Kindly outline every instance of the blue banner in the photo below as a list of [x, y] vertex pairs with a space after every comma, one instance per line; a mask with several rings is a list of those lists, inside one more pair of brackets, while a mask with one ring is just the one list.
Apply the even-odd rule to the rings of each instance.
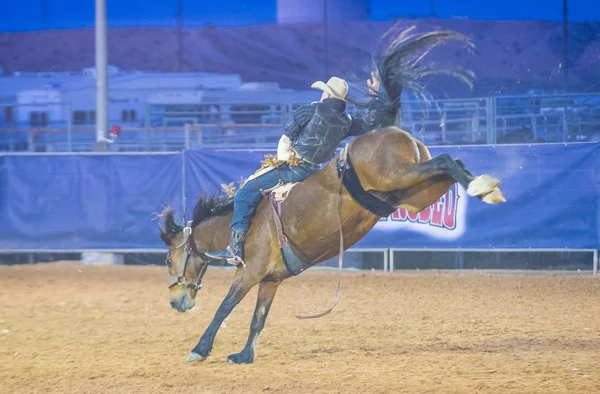
[[[381, 220], [369, 234], [357, 243], [355, 247], [366, 248], [432, 249], [461, 248], [558, 249], [562, 248], [583, 249], [599, 247], [599, 192], [600, 144], [540, 144], [531, 146], [521, 145], [445, 147], [430, 148], [433, 157], [444, 152], [462, 161], [473, 174], [489, 174], [503, 181], [501, 189], [507, 199], [505, 204], [489, 205], [467, 195], [462, 187], [455, 185], [435, 204], [418, 214], [414, 214], [401, 209], [389, 217]], [[200, 192], [218, 192], [221, 184], [239, 180], [254, 173], [266, 152], [219, 152], [202, 150], [186, 152], [186, 196], [190, 208]]]
[[[182, 221], [182, 202], [185, 189], [185, 211], [189, 220], [199, 194], [221, 192], [221, 184], [239, 181], [255, 172], [266, 152], [200, 150], [180, 154], [140, 155], [122, 154], [46, 155], [0, 156], [0, 249], [25, 250], [155, 249], [164, 247], [158, 235], [156, 214], [168, 205], [173, 206]], [[500, 186], [508, 202], [498, 205], [488, 205], [467, 195], [462, 187], [455, 185], [437, 202], [417, 215], [400, 209], [389, 217], [381, 220], [355, 247], [365, 248], [430, 249], [485, 249], [494, 248], [517, 249], [599, 249], [600, 203], [600, 143], [567, 145], [557, 144], [522, 146], [476, 146], [431, 148], [432, 155], [446, 153], [463, 161], [474, 174], [491, 174], [504, 183]]]
[[368, 247], [421, 248], [459, 248], [558, 249], [563, 248], [582, 249], [599, 247], [599, 190], [600, 144], [582, 144], [578, 145], [485, 146], [437, 148], [430, 149], [433, 156], [445, 152], [457, 159], [461, 159], [470, 171], [476, 174], [490, 174], [503, 182], [500, 187], [508, 202], [497, 205], [489, 205], [467, 195], [462, 187], [455, 185], [435, 204], [418, 214], [409, 213], [402, 209], [380, 222], [357, 246]]
[[261, 162], [264, 158], [265, 154], [275, 154], [275, 152], [261, 151], [248, 152], [246, 151], [225, 151], [202, 150], [198, 151], [185, 151], [185, 157], [186, 169], [185, 173], [186, 197], [186, 210], [191, 213], [195, 203], [199, 195], [206, 194], [223, 193], [221, 185], [234, 182], [237, 189], [242, 178], [247, 178], [252, 174], [261, 166]]
[[62, 250], [163, 248], [157, 231], [159, 223], [155, 216], [167, 205], [171, 205], [180, 211], [182, 198], [182, 154], [168, 155], [101, 155], [3, 156], [0, 177], [0, 249], [31, 249]]

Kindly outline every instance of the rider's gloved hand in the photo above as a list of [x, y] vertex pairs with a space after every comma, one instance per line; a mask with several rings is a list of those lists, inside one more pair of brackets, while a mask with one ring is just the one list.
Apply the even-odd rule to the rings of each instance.
[[291, 144], [291, 140], [285, 135], [282, 135], [279, 142], [278, 146], [276, 159], [278, 160], [285, 161], [289, 160], [291, 156], [290, 151]]

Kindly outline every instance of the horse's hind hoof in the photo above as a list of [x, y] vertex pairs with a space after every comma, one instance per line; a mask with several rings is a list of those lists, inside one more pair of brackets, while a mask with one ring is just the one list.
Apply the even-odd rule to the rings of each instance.
[[206, 357], [204, 357], [196, 353], [192, 352], [191, 352], [187, 358], [186, 361], [189, 362], [193, 362], [202, 361], [206, 360]]
[[246, 352], [242, 352], [235, 354], [229, 355], [226, 361], [227, 363], [244, 364], [248, 364], [253, 363], [253, 354]]
[[484, 195], [493, 192], [501, 183], [500, 181], [488, 175], [484, 175], [479, 176], [475, 177], [469, 184], [467, 190], [467, 194], [472, 197]]
[[499, 188], [495, 188], [493, 191], [484, 195], [481, 200], [486, 203], [491, 204], [497, 204], [506, 202], [506, 200]]

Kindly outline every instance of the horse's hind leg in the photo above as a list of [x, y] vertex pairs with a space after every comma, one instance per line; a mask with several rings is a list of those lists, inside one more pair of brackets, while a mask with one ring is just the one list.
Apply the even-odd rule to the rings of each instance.
[[[432, 184], [436, 184], [442, 180], [444, 185], [435, 185], [436, 190], [435, 194], [454, 183], [457, 182], [465, 188], [470, 196], [481, 197], [484, 202], [494, 204], [505, 201], [502, 195], [497, 188], [501, 182], [487, 175], [475, 177], [467, 170], [462, 162], [453, 160], [448, 154], [442, 154], [430, 160], [424, 162], [413, 164], [401, 174], [399, 179], [394, 180], [394, 189], [399, 190], [403, 190], [412, 189], [413, 194], [420, 191], [420, 189], [428, 189]], [[401, 200], [406, 200], [403, 196]]]
[[446, 176], [461, 184], [463, 187], [468, 188], [469, 184], [474, 178], [467, 172], [447, 154], [442, 154], [427, 161], [413, 164], [401, 171], [400, 176], [395, 179], [388, 181], [390, 189], [405, 189], [418, 184], [436, 176]]
[[419, 212], [438, 201], [449, 189], [457, 181], [445, 175], [438, 175], [430, 178], [422, 182], [403, 190], [400, 190], [390, 193], [398, 198], [395, 204], [398, 207], [404, 208], [412, 212]]
[[188, 357], [187, 361], [201, 361], [207, 358], [212, 348], [216, 334], [222, 323], [225, 319], [232, 311], [237, 304], [245, 297], [248, 292], [257, 282], [252, 280], [246, 274], [239, 274], [236, 278], [229, 291], [216, 313], [213, 319], [201, 338]]
[[282, 281], [271, 281], [263, 280], [259, 285], [257, 301], [251, 324], [249, 337], [243, 350], [239, 353], [230, 355], [226, 361], [239, 364], [244, 363], [252, 363], [254, 359], [254, 351], [259, 334], [263, 328], [272, 303], [279, 285]]
[[473, 178], [474, 178], [474, 175], [467, 169], [465, 165], [460, 159], [456, 159], [455, 161], [460, 168], [462, 168], [463, 171]]

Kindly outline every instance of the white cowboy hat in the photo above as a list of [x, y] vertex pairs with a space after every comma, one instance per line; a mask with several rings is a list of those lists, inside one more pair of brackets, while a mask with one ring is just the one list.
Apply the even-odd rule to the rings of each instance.
[[345, 99], [349, 89], [348, 84], [345, 80], [337, 77], [331, 77], [327, 83], [320, 81], [314, 82], [310, 87], [321, 90], [328, 93], [331, 97], [346, 101]]

